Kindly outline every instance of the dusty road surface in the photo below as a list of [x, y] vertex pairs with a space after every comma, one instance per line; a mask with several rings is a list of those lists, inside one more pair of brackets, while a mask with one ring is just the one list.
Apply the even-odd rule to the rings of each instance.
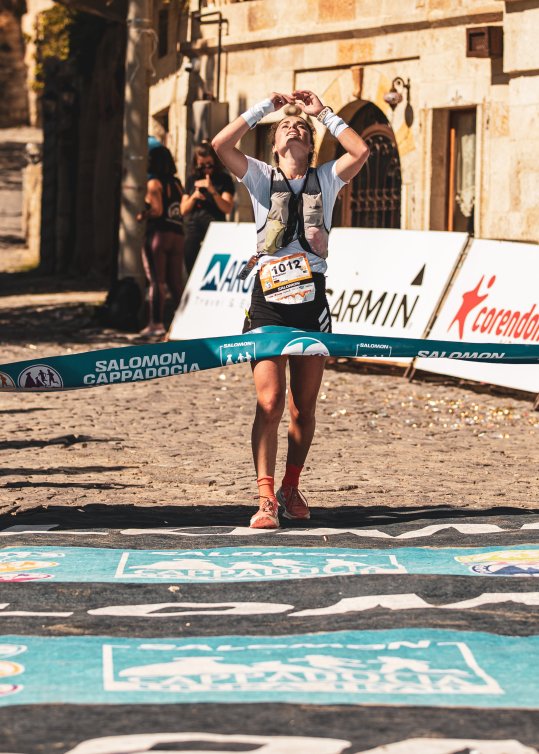
[[[538, 656], [537, 548], [538, 416], [530, 401], [475, 393], [452, 384], [409, 383], [399, 374], [347, 371], [339, 364], [327, 370], [320, 397], [317, 434], [302, 483], [314, 513], [307, 525], [289, 521], [279, 532], [255, 534], [246, 529], [256, 491], [249, 438], [255, 399], [249, 369], [237, 366], [141, 383], [57, 393], [0, 394], [0, 470], [1, 692], [3, 749], [23, 754], [168, 750], [252, 750], [293, 754], [433, 754], [538, 754], [539, 702], [533, 658]], [[14, 273], [0, 275], [0, 363], [138, 342], [134, 337], [100, 329], [94, 313], [105, 292], [83, 290]], [[286, 449], [286, 423], [283, 419], [279, 463], [282, 471]]]
[[[238, 366], [146, 382], [50, 394], [0, 394], [0, 410], [2, 418], [0, 511], [13, 513], [38, 506], [82, 506], [93, 504], [149, 506], [252, 505], [256, 490], [250, 451], [250, 429], [255, 399], [249, 368]], [[539, 416], [530, 400], [476, 393], [453, 384], [409, 382], [399, 374], [349, 372], [341, 366], [327, 369], [319, 401], [317, 433], [303, 478], [304, 491], [314, 506], [356, 506], [358, 519], [374, 506], [416, 507], [445, 505], [455, 509], [539, 508]], [[94, 317], [95, 306], [104, 299], [103, 291], [47, 291], [46, 281], [30, 280], [34, 294], [24, 293], [26, 277], [4, 275], [0, 303], [1, 363], [134, 343], [134, 337], [100, 329]], [[282, 422], [278, 475], [283, 468], [286, 449], [286, 419]]]
[[[255, 400], [249, 368], [237, 366], [147, 382], [56, 393], [0, 393], [0, 586], [0, 709], [0, 749], [27, 754], [173, 750], [280, 752], [284, 754], [464, 754], [537, 754], [539, 741], [537, 675], [539, 598], [537, 576], [539, 417], [530, 400], [477, 393], [451, 383], [408, 382], [400, 375], [337, 364], [327, 369], [320, 396], [317, 433], [301, 485], [314, 510], [311, 522], [288, 522], [279, 532], [255, 534], [244, 528], [254, 507], [255, 481], [250, 452], [250, 430]], [[95, 312], [106, 296], [89, 281], [47, 280], [27, 271], [34, 264], [20, 236], [20, 135], [17, 149], [0, 150], [0, 163], [10, 161], [0, 191], [13, 192], [0, 215], [0, 363], [137, 343], [137, 338], [101, 328]], [[286, 422], [283, 418], [278, 473], [283, 470], [286, 451]]]

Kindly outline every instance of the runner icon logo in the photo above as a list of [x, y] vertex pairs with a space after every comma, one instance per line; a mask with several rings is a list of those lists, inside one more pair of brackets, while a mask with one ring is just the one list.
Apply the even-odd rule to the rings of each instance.
[[115, 578], [132, 581], [142, 579], [153, 581], [168, 580], [208, 583], [299, 579], [390, 573], [407, 573], [393, 553], [379, 553], [373, 558], [369, 552], [358, 555], [353, 552], [311, 549], [307, 551], [282, 548], [278, 551], [250, 550], [246, 548], [226, 548], [222, 550], [200, 551], [167, 551], [167, 556], [159, 558], [160, 552], [133, 551], [124, 553], [115, 572]]
[[289, 701], [291, 693], [295, 703], [339, 703], [356, 704], [372, 695], [384, 695], [387, 700], [412, 696], [415, 702], [419, 695], [431, 698], [451, 696], [454, 700], [477, 695], [502, 695], [504, 691], [496, 679], [488, 675], [467, 641], [431, 640], [425, 635], [418, 641], [403, 639], [384, 642], [378, 631], [374, 641], [365, 640], [368, 634], [361, 632], [336, 632], [332, 633], [274, 637], [250, 637], [194, 637], [177, 644], [154, 641], [137, 644], [103, 644], [102, 653], [106, 692], [122, 693], [127, 700], [130, 694], [149, 692], [156, 703], [155, 694], [175, 695], [178, 701], [226, 701], [233, 692], [237, 701], [268, 701]]
[[15, 388], [15, 383], [11, 376], [3, 372], [0, 372], [0, 390], [7, 390]]
[[323, 342], [314, 338], [308, 337], [300, 337], [289, 342], [283, 349], [281, 353], [283, 355], [298, 355], [321, 356], [329, 356], [329, 351]]
[[222, 346], [220, 346], [220, 358], [222, 366], [226, 366], [248, 362], [250, 362], [256, 359], [256, 346], [254, 341], [247, 341], [235, 344], [228, 344], [226, 343]]
[[43, 364], [39, 364], [27, 367], [19, 374], [18, 383], [19, 388], [46, 390], [49, 389], [58, 389], [63, 387], [63, 381], [58, 371], [47, 365]]

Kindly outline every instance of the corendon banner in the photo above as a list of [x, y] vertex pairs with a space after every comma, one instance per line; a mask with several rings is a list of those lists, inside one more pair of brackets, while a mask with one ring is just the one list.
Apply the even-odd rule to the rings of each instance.
[[[429, 338], [468, 342], [533, 345], [539, 344], [539, 245], [487, 240], [474, 240], [464, 263], [440, 312]], [[535, 365], [517, 365], [501, 364], [495, 367], [488, 364], [470, 363], [458, 363], [445, 359], [418, 358], [413, 364], [417, 369], [537, 393], [539, 389], [539, 368]]]

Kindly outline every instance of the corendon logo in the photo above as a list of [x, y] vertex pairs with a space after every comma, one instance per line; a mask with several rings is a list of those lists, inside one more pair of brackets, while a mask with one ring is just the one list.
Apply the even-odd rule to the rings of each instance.
[[539, 341], [539, 313], [534, 315], [537, 305], [533, 304], [529, 310], [524, 312], [508, 309], [484, 306], [475, 312], [478, 306], [487, 299], [496, 280], [496, 275], [492, 275], [485, 287], [483, 287], [485, 276], [483, 275], [473, 289], [462, 294], [462, 302], [460, 307], [448, 328], [449, 332], [454, 324], [457, 324], [460, 340], [464, 338], [465, 329], [469, 316], [473, 312], [475, 317], [469, 321], [469, 330], [473, 333], [490, 334], [505, 338]]

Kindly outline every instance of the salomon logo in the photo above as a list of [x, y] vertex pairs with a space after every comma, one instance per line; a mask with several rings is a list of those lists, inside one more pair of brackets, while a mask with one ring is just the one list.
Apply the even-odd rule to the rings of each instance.
[[326, 346], [320, 341], [314, 338], [306, 337], [300, 337], [289, 342], [284, 348], [281, 353], [283, 355], [310, 355], [329, 356], [329, 352]]

